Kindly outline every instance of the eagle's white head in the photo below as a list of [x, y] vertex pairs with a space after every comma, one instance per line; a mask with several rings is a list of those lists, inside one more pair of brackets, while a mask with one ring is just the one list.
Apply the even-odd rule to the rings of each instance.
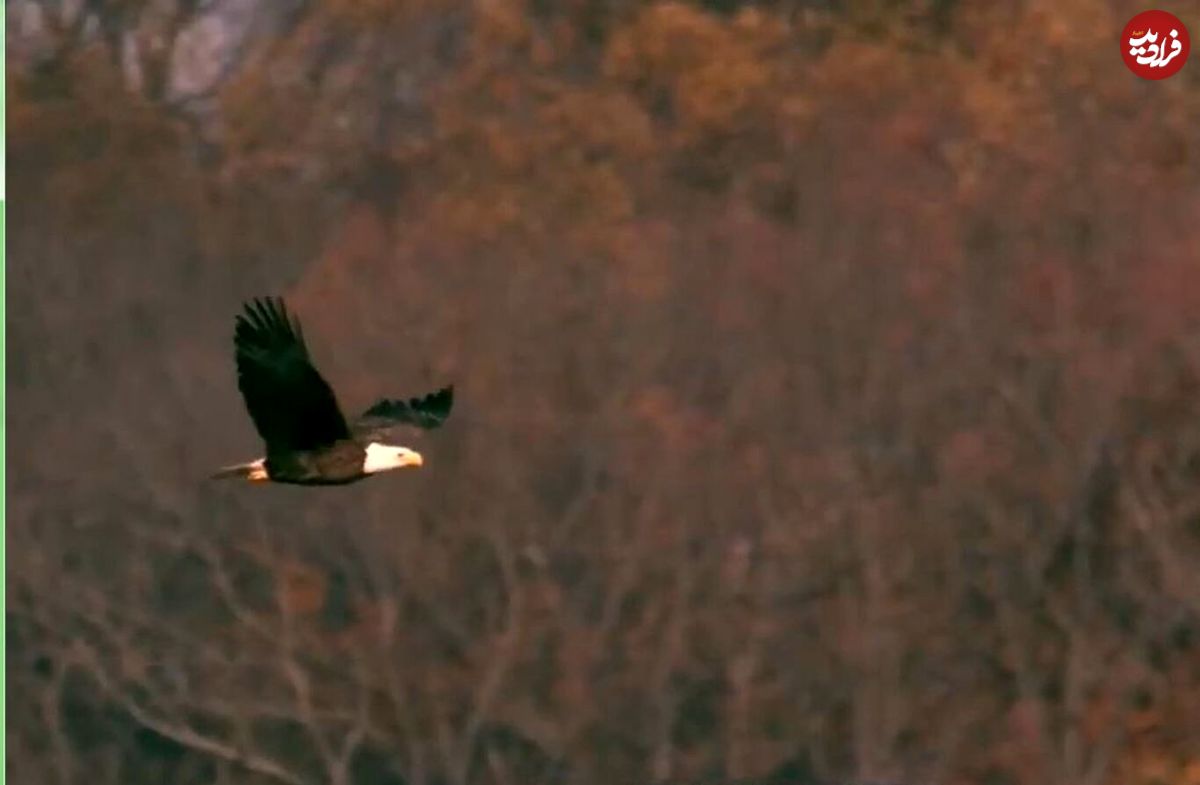
[[400, 468], [407, 466], [420, 466], [424, 463], [421, 454], [408, 448], [373, 442], [366, 445], [363, 466], [363, 474], [372, 474]]

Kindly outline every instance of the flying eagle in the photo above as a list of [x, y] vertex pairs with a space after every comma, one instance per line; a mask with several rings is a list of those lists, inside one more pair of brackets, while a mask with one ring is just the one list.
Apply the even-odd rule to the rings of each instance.
[[248, 302], [236, 320], [234, 337], [238, 384], [251, 419], [265, 444], [266, 456], [251, 462], [225, 467], [214, 474], [213, 478], [240, 478], [254, 482], [274, 482], [305, 485], [335, 485], [351, 483], [380, 472], [424, 464], [420, 452], [383, 442], [389, 432], [401, 425], [433, 430], [448, 418], [453, 404], [453, 386], [411, 400], [380, 400], [352, 423], [346, 420], [330, 386], [312, 364], [299, 322], [290, 316], [281, 298], [264, 298]]

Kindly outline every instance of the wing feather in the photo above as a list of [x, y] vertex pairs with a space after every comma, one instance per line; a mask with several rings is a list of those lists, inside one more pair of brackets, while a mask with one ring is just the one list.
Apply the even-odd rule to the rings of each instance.
[[234, 342], [239, 387], [254, 425], [266, 444], [268, 453], [316, 449], [350, 437], [349, 429], [332, 389], [311, 362], [299, 322], [290, 316], [281, 298], [260, 298], [246, 304], [243, 313], [236, 318]]
[[406, 400], [383, 399], [378, 402], [365, 411], [355, 422], [355, 432], [369, 434], [382, 432], [396, 426], [405, 425], [413, 426], [427, 431], [440, 427], [450, 415], [454, 401], [454, 389], [451, 385], [427, 395]]

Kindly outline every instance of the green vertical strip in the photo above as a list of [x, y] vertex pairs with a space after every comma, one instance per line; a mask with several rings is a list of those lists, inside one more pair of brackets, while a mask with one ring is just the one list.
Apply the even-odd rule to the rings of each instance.
[[[7, 69], [5, 28], [7, 13], [0, 13], [0, 61], [4, 72], [0, 81], [0, 167], [0, 342], [0, 439], [3, 443], [0, 447], [0, 574], [0, 606], [5, 610], [5, 623], [0, 625], [0, 649], [4, 650], [7, 662], [7, 601], [5, 588], [7, 584], [6, 524], [7, 502], [7, 380], [6, 361], [7, 357], [6, 286], [7, 273], [6, 262], [6, 184], [7, 170], [6, 99]], [[0, 675], [0, 727], [0, 758], [7, 762], [6, 740], [8, 735], [7, 722], [6, 667]], [[6, 767], [0, 771], [0, 784], [6, 779]]]

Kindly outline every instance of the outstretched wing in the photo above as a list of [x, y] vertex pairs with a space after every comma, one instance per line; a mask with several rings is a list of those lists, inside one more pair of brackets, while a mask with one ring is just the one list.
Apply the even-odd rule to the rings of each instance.
[[299, 323], [290, 318], [283, 301], [278, 298], [264, 298], [245, 304], [244, 313], [237, 317], [234, 342], [239, 386], [249, 414], [258, 432], [266, 443], [268, 455], [285, 451], [313, 450], [350, 437], [349, 429], [331, 388], [311, 363]]
[[354, 424], [355, 432], [361, 434], [379, 434], [399, 425], [407, 425], [426, 430], [434, 429], [442, 425], [449, 416], [454, 402], [454, 389], [452, 385], [422, 397], [406, 400], [381, 400], [366, 410]]

